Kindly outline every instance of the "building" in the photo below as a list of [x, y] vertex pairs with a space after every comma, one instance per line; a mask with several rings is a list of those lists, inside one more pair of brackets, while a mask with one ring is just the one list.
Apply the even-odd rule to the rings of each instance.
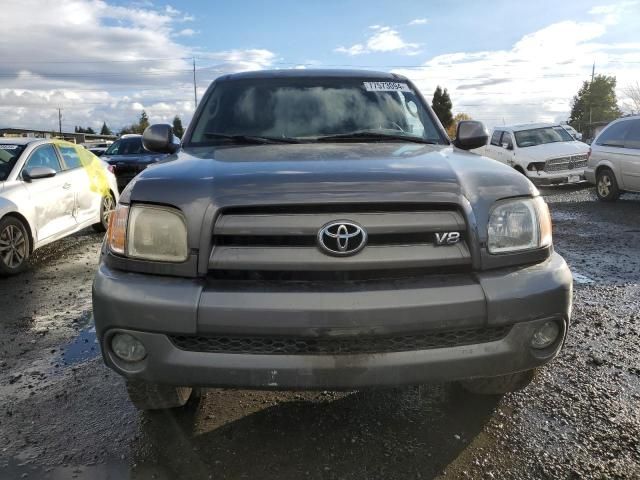
[[0, 128], [0, 137], [22, 137], [45, 138], [58, 138], [79, 144], [112, 141], [116, 140], [118, 137], [114, 135], [105, 135], [70, 132], [62, 132], [62, 135], [58, 132], [49, 130], [25, 129], [21, 128]]

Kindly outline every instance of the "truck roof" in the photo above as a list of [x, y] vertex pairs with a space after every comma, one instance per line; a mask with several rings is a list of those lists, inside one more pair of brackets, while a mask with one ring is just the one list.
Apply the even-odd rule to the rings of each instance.
[[530, 123], [528, 124], [520, 124], [512, 125], [496, 126], [494, 130], [502, 130], [519, 131], [535, 129], [540, 128], [544, 128], [548, 127], [559, 126], [559, 123]]
[[281, 78], [314, 78], [312, 77], [325, 78], [329, 77], [338, 78], [360, 78], [383, 79], [391, 81], [406, 80], [404, 76], [388, 72], [371, 71], [367, 70], [339, 69], [282, 69], [278, 70], [264, 70], [243, 72], [225, 75], [219, 78], [218, 81], [234, 80], [239, 79], [258, 79]]

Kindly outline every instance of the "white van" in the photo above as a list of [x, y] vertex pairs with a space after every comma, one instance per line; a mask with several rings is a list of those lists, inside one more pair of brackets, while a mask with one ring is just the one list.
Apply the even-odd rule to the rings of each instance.
[[555, 124], [538, 123], [532, 124], [496, 127], [493, 131], [488, 144], [473, 151], [507, 164], [524, 174], [536, 185], [544, 185], [566, 183], [575, 183], [585, 180], [584, 169], [587, 164], [588, 145], [575, 140], [562, 126]]
[[596, 191], [598, 198], [604, 201], [615, 201], [623, 191], [640, 192], [640, 114], [619, 119], [609, 124], [596, 138], [591, 147], [587, 168], [585, 170], [585, 175], [588, 181], [596, 186]]

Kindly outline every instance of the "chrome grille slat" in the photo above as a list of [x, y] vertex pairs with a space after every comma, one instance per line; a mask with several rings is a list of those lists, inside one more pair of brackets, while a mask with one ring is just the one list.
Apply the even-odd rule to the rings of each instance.
[[351, 270], [386, 269], [421, 267], [428, 268], [451, 265], [462, 265], [469, 262], [470, 255], [466, 245], [461, 242], [454, 245], [436, 247], [432, 244], [369, 246], [356, 255], [338, 258], [325, 255], [315, 247], [279, 247], [265, 246], [249, 247], [217, 246], [212, 253], [209, 264], [209, 269], [270, 271], [333, 270], [340, 271]]
[[232, 214], [222, 216], [214, 227], [214, 235], [249, 235], [253, 236], [266, 235], [316, 235], [319, 227], [337, 219], [347, 219], [365, 226], [369, 235], [400, 232], [406, 233], [442, 231], [459, 231], [465, 229], [465, 221], [459, 213], [443, 211], [423, 212], [391, 212], [351, 213], [347, 212], [308, 214]]

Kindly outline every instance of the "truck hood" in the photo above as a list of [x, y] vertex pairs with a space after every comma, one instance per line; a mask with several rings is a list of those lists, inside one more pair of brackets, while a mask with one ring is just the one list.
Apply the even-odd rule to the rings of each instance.
[[571, 142], [558, 142], [545, 144], [522, 148], [519, 148], [518, 153], [529, 158], [533, 161], [543, 161], [554, 158], [572, 155], [585, 154], [589, 151], [589, 145], [578, 141], [573, 141]]
[[496, 200], [516, 196], [538, 195], [537, 190], [529, 180], [511, 168], [496, 161], [449, 146], [391, 142], [385, 143], [298, 144], [187, 148], [146, 169], [133, 180], [121, 195], [121, 203], [138, 202], [164, 203], [181, 209], [187, 215], [190, 238], [197, 240], [206, 209], [243, 206], [375, 203], [429, 203], [454, 204], [486, 222], [490, 208]]

